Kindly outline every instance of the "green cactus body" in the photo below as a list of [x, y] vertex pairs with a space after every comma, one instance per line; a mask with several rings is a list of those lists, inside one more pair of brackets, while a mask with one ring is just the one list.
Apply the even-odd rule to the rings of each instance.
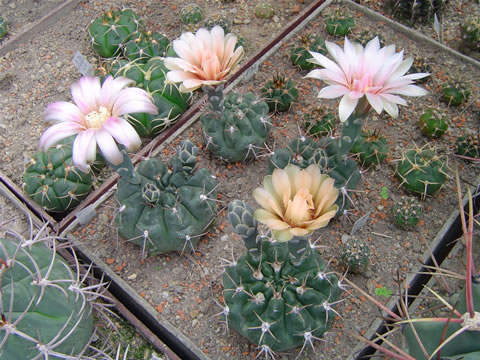
[[226, 34], [230, 33], [232, 25], [232, 22], [229, 17], [226, 16], [220, 13], [217, 13], [212, 15], [204, 21], [204, 27], [208, 30], [210, 30], [217, 25], [223, 28], [225, 34]]
[[293, 79], [285, 79], [285, 77], [277, 75], [271, 80], [267, 81], [261, 89], [262, 95], [265, 101], [268, 105], [271, 112], [281, 112], [288, 111], [293, 103], [297, 100], [298, 96], [298, 90], [295, 86]]
[[406, 189], [411, 192], [419, 194], [423, 196], [429, 195], [433, 195], [440, 190], [447, 178], [447, 166], [443, 159], [437, 155], [434, 149], [426, 146], [409, 150], [404, 153], [402, 159], [399, 161], [396, 172], [396, 176], [401, 179], [401, 185]]
[[255, 16], [261, 18], [265, 19], [269, 19], [273, 17], [275, 14], [275, 10], [272, 4], [268, 2], [262, 1], [256, 5], [254, 10]]
[[375, 166], [380, 164], [386, 158], [388, 151], [388, 147], [387, 143], [386, 138], [380, 135], [375, 131], [362, 131], [360, 135], [357, 138], [351, 150], [352, 153], [357, 154], [359, 160], [362, 166], [366, 166], [366, 167], [374, 165]]
[[42, 151], [36, 154], [35, 157], [28, 162], [23, 177], [23, 189], [25, 193], [44, 209], [50, 212], [57, 212], [62, 213], [72, 209], [78, 205], [82, 200], [86, 198], [92, 188], [92, 179], [91, 175], [82, 172], [72, 164], [72, 146], [75, 136], [71, 136], [61, 141], [56, 145], [46, 151]]
[[470, 91], [461, 84], [454, 82], [449, 82], [444, 85], [442, 89], [442, 101], [446, 103], [449, 106], [458, 106], [467, 101], [470, 95]]
[[459, 155], [468, 157], [473, 158], [480, 158], [480, 138], [478, 134], [472, 134], [468, 135], [464, 135], [457, 138], [456, 142], [456, 146], [455, 153]]
[[128, 60], [146, 63], [150, 59], [154, 57], [162, 57], [166, 56], [167, 49], [169, 45], [169, 41], [166, 36], [156, 32], [152, 34], [151, 32], [138, 32], [127, 42], [124, 51], [124, 55]]
[[479, 16], [475, 17], [471, 17], [464, 21], [461, 26], [461, 47], [462, 51], [468, 54], [472, 51], [480, 51], [480, 17]]
[[[320, 337], [327, 331], [335, 315], [333, 308], [341, 292], [337, 278], [333, 273], [327, 272], [323, 261], [318, 252], [309, 245], [307, 240], [294, 238], [290, 242], [274, 242], [261, 238], [258, 233], [256, 220], [253, 219], [253, 209], [239, 200], [229, 205], [229, 218], [235, 231], [244, 238], [248, 252], [225, 269], [223, 280], [225, 306], [223, 312], [229, 326], [266, 351], [282, 351], [294, 348]], [[301, 249], [302, 256], [292, 251], [296, 248]], [[293, 246], [289, 243], [299, 242]]]
[[304, 115], [304, 126], [306, 130], [310, 135], [319, 137], [326, 136], [332, 134], [336, 126], [337, 121], [335, 115], [331, 113], [325, 113], [322, 108], [317, 108], [311, 112]]
[[182, 8], [180, 15], [181, 19], [184, 24], [196, 24], [200, 22], [203, 18], [203, 11], [201, 7], [196, 4], [192, 3], [193, 4], [189, 4]]
[[120, 60], [114, 64], [110, 72], [114, 76], [125, 76], [135, 81], [137, 87], [144, 89], [151, 95], [158, 110], [158, 114], [154, 115], [145, 113], [135, 114], [129, 114], [128, 119], [141, 137], [153, 137], [175, 122], [181, 114], [186, 111], [191, 102], [192, 97], [192, 93], [182, 93], [174, 83], [166, 82], [166, 74], [169, 70], [165, 67], [162, 58], [155, 57], [151, 59], [145, 64], [130, 63], [124, 60]]
[[429, 108], [420, 116], [418, 123], [422, 133], [426, 136], [439, 138], [438, 137], [442, 136], [448, 129], [447, 121], [444, 115], [439, 110], [435, 109]]
[[347, 236], [346, 240], [343, 246], [342, 253], [342, 260], [343, 264], [347, 267], [349, 272], [358, 273], [362, 273], [366, 271], [370, 263], [370, 247], [366, 242], [355, 237]]
[[148, 250], [154, 253], [163, 253], [171, 251], [184, 251], [193, 248], [213, 220], [216, 214], [216, 181], [210, 174], [208, 170], [204, 168], [194, 171], [195, 161], [199, 150], [189, 142], [185, 140], [177, 149], [177, 155], [172, 158], [169, 165], [156, 158], [152, 158], [142, 161], [135, 172], [133, 169], [129, 175], [123, 174], [118, 183], [117, 198], [121, 209], [116, 218], [116, 222], [120, 236], [141, 246], [144, 252]]
[[326, 29], [328, 34], [335, 36], [343, 37], [347, 35], [351, 32], [355, 25], [354, 18], [347, 16], [341, 11], [337, 11], [326, 20]]
[[303, 70], [312, 70], [316, 65], [308, 60], [313, 58], [309, 51], [320, 53], [326, 56], [327, 52], [324, 40], [316, 34], [307, 34], [300, 37], [300, 43], [293, 45], [290, 51], [290, 59], [293, 65], [298, 67]]
[[398, 227], [406, 230], [414, 228], [420, 221], [423, 215], [423, 211], [421, 203], [417, 199], [413, 197], [406, 197], [402, 196], [399, 200], [395, 201], [394, 202], [390, 210], [390, 214], [392, 218], [393, 223]]
[[[255, 158], [257, 153], [263, 148], [268, 136], [271, 126], [271, 121], [268, 115], [269, 109], [267, 104], [252, 93], [242, 94], [235, 92], [226, 96], [223, 106], [223, 108], [216, 108], [215, 104], [210, 103], [208, 111], [201, 116], [204, 137], [207, 149], [215, 156], [227, 162], [233, 162], [244, 161], [248, 159]], [[210, 97], [214, 102], [217, 98], [221, 102], [220, 96], [214, 99]]]
[[384, 3], [390, 11], [397, 19], [413, 24], [417, 22], [432, 22], [435, 14], [440, 14], [448, 0], [389, 0]]
[[92, 308], [88, 294], [82, 294], [81, 285], [67, 263], [56, 254], [51, 240], [11, 239], [0, 238], [0, 272], [2, 321], [0, 323], [0, 353], [3, 360], [62, 358], [79, 358], [92, 339], [93, 331], [93, 321]]
[[2, 18], [4, 17], [0, 16], [0, 39], [4, 38], [7, 35], [8, 31], [8, 27], [6, 21]]
[[112, 10], [104, 13], [101, 17], [95, 18], [88, 27], [89, 34], [94, 51], [104, 58], [109, 58], [119, 54], [123, 45], [129, 40], [131, 36], [142, 28], [143, 24], [137, 15], [133, 11], [128, 9], [122, 10]]

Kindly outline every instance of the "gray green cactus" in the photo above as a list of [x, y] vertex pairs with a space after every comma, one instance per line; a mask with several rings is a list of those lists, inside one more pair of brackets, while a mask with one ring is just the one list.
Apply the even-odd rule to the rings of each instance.
[[401, 196], [400, 199], [394, 201], [392, 206], [390, 209], [390, 213], [393, 223], [398, 227], [406, 230], [414, 228], [420, 221], [423, 215], [423, 209], [421, 204], [415, 197], [411, 197]]
[[157, 32], [154, 33], [150, 32], [144, 32], [140, 31], [131, 36], [133, 37], [124, 45], [124, 55], [128, 60], [145, 63], [150, 59], [154, 57], [162, 57], [166, 56], [168, 45], [169, 47], [169, 41], [167, 37]]
[[225, 34], [230, 33], [231, 31], [232, 26], [232, 22], [229, 17], [220, 13], [215, 13], [210, 16], [204, 20], [203, 25], [207, 30], [210, 30], [217, 25], [223, 28]]
[[472, 51], [480, 51], [480, 16], [471, 16], [466, 19], [461, 25], [461, 44], [460, 48], [463, 52], [468, 54]]
[[320, 53], [326, 55], [328, 51], [327, 51], [324, 40], [318, 35], [313, 33], [309, 33], [301, 36], [298, 42], [292, 45], [290, 52], [290, 59], [293, 65], [298, 67], [303, 70], [310, 70], [314, 68], [315, 64], [309, 61], [309, 60], [313, 58], [309, 51]]
[[72, 147], [75, 136], [71, 136], [60, 141], [54, 146], [45, 151], [40, 152], [27, 162], [23, 178], [23, 189], [27, 195], [31, 198], [45, 210], [51, 212], [64, 213], [74, 208], [84, 199], [85, 199], [93, 187], [91, 174], [84, 173], [72, 164]]
[[318, 252], [310, 246], [308, 240], [295, 238], [287, 242], [276, 242], [261, 236], [257, 228], [257, 222], [253, 217], [253, 209], [242, 201], [236, 200], [229, 205], [229, 220], [235, 232], [244, 239], [247, 252], [237, 260], [226, 266], [223, 278], [225, 304], [221, 313], [230, 328], [234, 329], [260, 347], [264, 353], [288, 350], [305, 344], [309, 344], [315, 339], [319, 339], [328, 330], [333, 319], [337, 313], [334, 308], [341, 291], [336, 275], [332, 272], [328, 272], [324, 263]]
[[124, 149], [124, 162], [117, 166], [113, 166], [121, 176], [117, 188], [117, 199], [120, 207], [116, 219], [119, 235], [123, 238], [142, 247], [144, 255], [148, 250], [154, 254], [172, 251], [187, 251], [193, 248], [209, 226], [216, 215], [216, 207], [217, 195], [216, 190], [217, 182], [206, 168], [194, 169], [199, 149], [187, 140], [177, 147], [177, 155], [172, 157], [168, 165], [157, 158], [150, 158], [141, 162], [135, 171]]
[[345, 240], [342, 250], [342, 262], [349, 272], [358, 273], [362, 273], [366, 271], [370, 263], [370, 253], [371, 253], [369, 245], [364, 241], [357, 237], [345, 235], [342, 239], [342, 241]]
[[8, 28], [7, 23], [1, 15], [0, 18], [0, 39], [4, 38], [8, 33]]
[[319, 107], [304, 115], [304, 128], [310, 135], [319, 137], [326, 136], [333, 133], [335, 129], [337, 121], [336, 116], [332, 113], [326, 112], [321, 108]]
[[356, 154], [358, 158], [361, 165], [366, 167], [374, 165], [374, 166], [378, 165], [383, 161], [384, 161], [388, 153], [388, 147], [386, 138], [381, 135], [375, 130], [373, 131], [362, 131], [356, 139], [350, 153]]
[[442, 95], [441, 100], [449, 106], [459, 106], [463, 103], [467, 101], [470, 95], [470, 90], [461, 83], [456, 81], [449, 81], [443, 85], [442, 90]]
[[288, 111], [291, 107], [293, 103], [297, 100], [299, 94], [298, 90], [295, 86], [293, 79], [289, 79], [277, 74], [273, 79], [266, 82], [261, 89], [262, 96], [265, 101], [268, 105], [271, 112], [281, 112]]
[[478, 132], [475, 134], [461, 135], [456, 139], [456, 143], [455, 152], [456, 154], [470, 158], [480, 158], [480, 137]]
[[193, 3], [189, 4], [188, 4], [181, 9], [180, 15], [181, 19], [184, 24], [196, 24], [202, 21], [203, 17], [203, 12], [202, 8], [198, 5]]
[[424, 23], [433, 21], [435, 14], [440, 14], [449, 0], [388, 0], [384, 3], [387, 8], [397, 19], [413, 24], [417, 22]]
[[438, 109], [428, 108], [424, 112], [419, 119], [418, 124], [422, 133], [426, 136], [433, 137], [437, 138], [443, 135], [448, 129], [448, 125], [446, 116]]
[[96, 53], [102, 57], [109, 58], [120, 54], [122, 50], [122, 47], [132, 36], [134, 34], [142, 29], [143, 23], [137, 15], [131, 9], [117, 10], [111, 9], [103, 14], [102, 16], [93, 20], [88, 27], [89, 36], [93, 48]]
[[223, 85], [216, 88], [212, 87], [205, 87], [209, 97], [209, 102], [207, 106], [207, 110], [201, 117], [203, 133], [207, 149], [215, 156], [224, 161], [231, 162], [245, 161], [256, 157], [259, 151], [263, 149], [270, 130], [272, 126], [270, 117], [268, 115], [269, 109], [267, 104], [252, 93], [241, 94], [236, 92], [231, 93], [223, 99]]
[[326, 30], [329, 35], [343, 37], [351, 33], [353, 28], [354, 28], [355, 24], [353, 17], [347, 16], [343, 10], [339, 9], [329, 16], [325, 22], [326, 24]]
[[273, 5], [269, 2], [265, 1], [261, 1], [255, 6], [254, 11], [255, 16], [261, 18], [265, 19], [269, 19], [273, 17], [275, 14], [275, 9]]

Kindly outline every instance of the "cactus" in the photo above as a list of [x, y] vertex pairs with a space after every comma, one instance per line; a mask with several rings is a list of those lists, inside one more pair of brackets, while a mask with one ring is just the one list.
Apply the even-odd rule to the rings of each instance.
[[470, 17], [465, 20], [461, 25], [461, 51], [468, 54], [472, 51], [480, 51], [480, 16]]
[[438, 109], [428, 108], [420, 117], [418, 123], [422, 133], [426, 136], [433, 137], [440, 137], [448, 130], [448, 126], [447, 121], [445, 115], [441, 113]]
[[441, 100], [449, 106], [458, 106], [467, 101], [470, 95], [470, 90], [465, 87], [460, 82], [451, 81], [444, 84], [442, 90], [442, 96]]
[[181, 9], [180, 16], [183, 23], [188, 25], [189, 24], [196, 24], [200, 22], [203, 18], [203, 11], [201, 7], [196, 4], [192, 3], [185, 6]]
[[0, 39], [4, 38], [7, 35], [8, 31], [8, 27], [6, 21], [2, 18], [4, 17], [0, 16]]
[[290, 51], [290, 59], [293, 65], [299, 67], [303, 70], [310, 70], [314, 68], [315, 64], [314, 64], [308, 60], [313, 58], [309, 51], [317, 52], [325, 55], [327, 54], [327, 50], [323, 39], [317, 35], [312, 33], [313, 34], [307, 34], [300, 37], [300, 44], [294, 44]]
[[[47, 228], [46, 224], [37, 235], [26, 239], [15, 233], [13, 237], [0, 238], [0, 282], [1, 286], [0, 305], [2, 310], [0, 326], [0, 350], [1, 358], [6, 360], [29, 359], [80, 359], [86, 353], [94, 335], [94, 330], [92, 309], [97, 308], [92, 301], [98, 296], [104, 296], [96, 292], [101, 289], [95, 286], [83, 287], [79, 273], [75, 274], [69, 266], [55, 251], [55, 238], [43, 235]], [[81, 267], [77, 262], [77, 271]]]
[[417, 22], [432, 22], [435, 14], [440, 14], [448, 0], [387, 0], [385, 5], [390, 12], [398, 19], [413, 24]]
[[310, 135], [320, 137], [332, 134], [335, 128], [337, 121], [335, 115], [331, 113], [325, 113], [322, 108], [317, 108], [312, 111], [304, 115], [304, 126], [306, 130]]
[[349, 34], [352, 30], [355, 25], [354, 19], [344, 14], [343, 10], [338, 10], [326, 20], [326, 29], [328, 34], [335, 36], [343, 37]]
[[457, 138], [456, 142], [456, 146], [455, 153], [459, 155], [471, 158], [480, 158], [480, 137], [478, 132], [475, 134], [463, 135]]
[[269, 109], [267, 104], [252, 93], [241, 94], [236, 92], [230, 94], [223, 100], [223, 85], [216, 88], [211, 87], [205, 88], [209, 96], [209, 103], [207, 107], [208, 111], [201, 116], [203, 131], [207, 149], [215, 156], [225, 161], [230, 162], [244, 161], [248, 159], [256, 157], [256, 153], [264, 146], [271, 126], [270, 119], [268, 115]]
[[380, 47], [384, 47], [384, 40], [382, 36], [378, 34], [373, 34], [369, 32], [371, 31], [365, 30], [356, 36], [354, 40], [359, 43], [365, 48], [365, 47], [369, 41], [370, 41], [376, 37], [378, 37], [380, 45]]
[[349, 272], [357, 273], [361, 273], [365, 272], [368, 267], [370, 263], [370, 248], [368, 244], [364, 241], [356, 237], [345, 235], [342, 239], [342, 241], [345, 240], [342, 250], [342, 262], [347, 268]]
[[433, 195], [439, 191], [446, 180], [448, 167], [443, 158], [437, 155], [434, 149], [427, 144], [422, 147], [409, 150], [404, 152], [402, 158], [399, 162], [396, 171], [396, 175], [401, 181], [401, 185], [408, 191], [422, 195], [424, 197], [427, 195]]
[[260, 347], [264, 353], [269, 354], [275, 351], [282, 351], [311, 343], [313, 339], [319, 339], [328, 329], [336, 313], [334, 306], [341, 292], [337, 278], [333, 273], [327, 272], [324, 263], [319, 254], [305, 239], [294, 238], [288, 242], [276, 242], [260, 236], [257, 227], [257, 222], [253, 217], [253, 209], [242, 201], [235, 200], [229, 206], [228, 218], [235, 232], [243, 238], [247, 252], [237, 260], [226, 266], [223, 280], [225, 305], [222, 314], [230, 327], [234, 329]]
[[215, 13], [208, 18], [204, 20], [204, 27], [208, 30], [210, 30], [217, 25], [222, 27], [224, 31], [225, 35], [231, 32], [232, 22], [228, 17], [219, 13]]
[[124, 55], [130, 61], [138, 60], [136, 61], [139, 62], [146, 63], [151, 57], [162, 57], [166, 56], [167, 48], [169, 45], [169, 40], [163, 35], [157, 32], [153, 33], [149, 32], [138, 32], [125, 44]]
[[153, 137], [175, 122], [178, 118], [189, 107], [192, 97], [192, 93], [182, 93], [174, 83], [166, 82], [166, 74], [169, 70], [165, 67], [162, 59], [156, 57], [151, 59], [145, 64], [133, 63], [123, 60], [115, 61], [110, 72], [114, 77], [119, 76], [125, 76], [135, 81], [137, 87], [145, 89], [153, 98], [154, 102], [158, 109], [158, 115], [152, 115], [144, 113], [136, 114], [129, 114], [128, 119], [141, 137]]
[[163, 253], [171, 251], [184, 251], [194, 247], [216, 215], [216, 180], [210, 174], [208, 170], [203, 168], [194, 171], [198, 148], [188, 141], [184, 141], [177, 148], [177, 153], [170, 161], [168, 165], [156, 158], [152, 158], [142, 161], [135, 171], [124, 149], [124, 162], [116, 167], [121, 176], [117, 189], [117, 198], [120, 208], [116, 220], [120, 236], [142, 247], [143, 255], [147, 251], [154, 253]]
[[398, 227], [406, 230], [414, 228], [419, 222], [422, 217], [423, 213], [422, 205], [416, 198], [412, 197], [408, 197], [402, 196], [399, 200], [395, 200], [390, 210], [390, 213], [393, 223]]
[[109, 58], [120, 54], [122, 47], [131, 37], [131, 35], [142, 29], [143, 23], [133, 11], [128, 9], [122, 10], [117, 10], [111, 9], [100, 17], [93, 20], [88, 27], [89, 34], [93, 49], [97, 53], [102, 57]]
[[[424, 58], [420, 56], [416, 56], [412, 65], [406, 74], [421, 73], [427, 73], [431, 74], [433, 71], [433, 69], [429, 62]], [[427, 82], [427, 81], [432, 77], [428, 76], [427, 77], [423, 77], [414, 81], [418, 84], [422, 84]]]
[[372, 165], [376, 166], [380, 164], [386, 158], [388, 151], [388, 147], [386, 139], [375, 131], [362, 131], [361, 133], [357, 138], [351, 150], [352, 153], [357, 154], [359, 160], [362, 166], [368, 167]]
[[44, 151], [39, 152], [27, 163], [23, 178], [23, 189], [25, 193], [44, 209], [50, 212], [57, 212], [62, 213], [74, 208], [88, 195], [92, 188], [92, 176], [82, 172], [72, 164], [72, 146], [75, 136], [71, 136], [60, 141], [56, 146]]
[[291, 108], [292, 103], [296, 101], [298, 97], [298, 90], [295, 86], [293, 79], [287, 79], [283, 76], [277, 74], [273, 79], [266, 82], [261, 89], [262, 96], [268, 105], [271, 112], [280, 112], [287, 111]]
[[262, 1], [256, 5], [254, 10], [255, 16], [261, 18], [265, 19], [269, 19], [273, 17], [275, 14], [275, 10], [272, 4], [268, 2]]

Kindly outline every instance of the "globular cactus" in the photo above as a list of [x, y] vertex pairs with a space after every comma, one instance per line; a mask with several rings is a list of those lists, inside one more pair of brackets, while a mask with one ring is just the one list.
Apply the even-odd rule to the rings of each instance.
[[[433, 70], [432, 66], [428, 60], [421, 56], [416, 56], [412, 65], [408, 71], [407, 74], [419, 73], [427, 73], [432, 74]], [[418, 84], [422, 84], [427, 82], [431, 77], [432, 76], [429, 76], [414, 80]]]
[[463, 52], [468, 54], [473, 51], [480, 51], [480, 16], [473, 16], [466, 19], [461, 25], [461, 44], [460, 48]]
[[270, 130], [272, 126], [270, 117], [268, 115], [269, 109], [267, 104], [252, 93], [242, 94], [235, 92], [228, 95], [223, 100], [223, 85], [216, 88], [211, 87], [206, 90], [209, 95], [209, 103], [207, 106], [207, 110], [201, 117], [203, 132], [207, 149], [215, 156], [224, 161], [231, 162], [245, 161], [256, 157], [258, 152], [263, 149]]
[[196, 4], [192, 3], [185, 6], [181, 9], [180, 16], [183, 23], [188, 25], [189, 24], [196, 24], [203, 20], [203, 11], [201, 7]]
[[328, 329], [336, 314], [334, 306], [341, 293], [337, 277], [332, 272], [328, 272], [320, 255], [305, 239], [294, 238], [288, 242], [279, 242], [260, 236], [257, 227], [257, 222], [253, 217], [253, 209], [242, 201], [236, 200], [229, 205], [229, 220], [235, 232], [244, 239], [247, 252], [237, 260], [226, 266], [223, 280], [225, 305], [222, 314], [229, 326], [259, 346], [265, 354], [291, 349], [306, 344], [310, 344], [315, 339], [319, 339]]
[[304, 127], [310, 135], [319, 137], [326, 136], [333, 133], [336, 126], [337, 120], [334, 114], [327, 112], [327, 113], [321, 108], [317, 108], [312, 111], [304, 115]]
[[131, 79], [135, 81], [137, 87], [144, 89], [151, 95], [158, 110], [158, 114], [154, 115], [144, 113], [128, 115], [128, 120], [134, 127], [140, 136], [145, 137], [153, 137], [175, 122], [186, 110], [191, 102], [192, 96], [191, 92], [186, 93], [180, 92], [176, 84], [166, 81], [166, 74], [169, 70], [165, 67], [162, 58], [156, 57], [151, 59], [145, 64], [121, 60], [114, 62], [110, 72], [114, 77], [123, 76]]
[[460, 83], [455, 81], [451, 81], [444, 84], [442, 90], [442, 96], [441, 100], [449, 106], [458, 106], [467, 101], [470, 95], [470, 90]]
[[169, 47], [169, 41], [167, 37], [157, 32], [153, 33], [140, 31], [133, 35], [131, 39], [126, 44], [124, 50], [124, 55], [128, 60], [146, 63], [150, 59], [154, 57], [162, 57], [166, 56], [168, 45]]
[[341, 10], [338, 10], [326, 19], [326, 29], [328, 34], [335, 36], [343, 37], [347, 35], [351, 32], [355, 25], [354, 18], [347, 15]]
[[92, 175], [84, 173], [74, 166], [72, 162], [72, 146], [75, 136], [71, 136], [60, 141], [55, 146], [50, 148], [46, 151], [42, 151], [38, 153], [31, 159], [27, 163], [23, 177], [23, 189], [27, 195], [31, 198], [45, 210], [51, 212], [64, 213], [76, 207], [82, 200], [86, 198], [92, 188]]
[[2, 16], [0, 16], [0, 39], [4, 38], [7, 35], [8, 31], [8, 27], [6, 22]]
[[269, 19], [273, 17], [275, 14], [275, 10], [272, 4], [268, 2], [262, 1], [256, 5], [254, 10], [255, 16], [261, 18], [265, 19]]
[[261, 89], [262, 96], [268, 105], [271, 112], [281, 112], [288, 111], [293, 103], [297, 100], [298, 96], [298, 89], [296, 88], [293, 80], [277, 74], [273, 79], [266, 82]]
[[357, 155], [361, 165], [366, 167], [374, 165], [375, 166], [380, 164], [386, 158], [388, 151], [387, 139], [375, 131], [362, 131], [360, 135], [357, 138], [351, 150], [351, 152]]
[[313, 58], [309, 51], [320, 53], [326, 56], [327, 52], [324, 40], [316, 34], [310, 32], [310, 34], [301, 35], [299, 43], [295, 43], [292, 47], [290, 51], [290, 59], [293, 65], [298, 67], [303, 70], [310, 70], [314, 68], [315, 64], [314, 64], [308, 60]]
[[422, 133], [426, 136], [433, 137], [437, 138], [443, 135], [448, 129], [447, 119], [444, 114], [437, 109], [429, 108], [420, 116], [418, 124]]
[[393, 223], [398, 227], [406, 230], [414, 228], [420, 221], [423, 215], [423, 209], [421, 203], [414, 197], [407, 197], [403, 196], [399, 199], [394, 201], [392, 206], [390, 210], [390, 213]]
[[344, 242], [342, 250], [342, 262], [349, 272], [356, 273], [362, 273], [366, 271], [370, 263], [370, 253], [371, 253], [369, 245], [364, 241], [357, 237], [346, 235], [341, 238]]
[[111, 9], [103, 14], [102, 16], [93, 20], [88, 27], [88, 30], [92, 46], [95, 52], [102, 57], [109, 58], [120, 54], [122, 50], [122, 46], [130, 39], [133, 34], [142, 29], [143, 23], [133, 11], [128, 9], [122, 10], [117, 10]]
[[413, 24], [417, 22], [424, 23], [433, 21], [435, 14], [440, 14], [449, 0], [388, 0], [384, 4], [397, 19]]
[[117, 188], [117, 198], [120, 209], [116, 218], [119, 235], [125, 239], [141, 246], [145, 255], [146, 250], [155, 253], [163, 253], [171, 251], [184, 251], [192, 249], [216, 216], [216, 207], [217, 195], [216, 190], [217, 182], [207, 169], [203, 168], [194, 171], [198, 149], [190, 141], [184, 141], [177, 148], [177, 153], [170, 161], [168, 165], [157, 158], [152, 158], [142, 161], [135, 171], [127, 155], [124, 151], [124, 162], [116, 167], [121, 176]]
[[229, 17], [226, 16], [220, 13], [217, 13], [213, 14], [204, 21], [203, 26], [205, 29], [210, 30], [217, 25], [223, 28], [225, 34], [227, 34], [231, 32], [232, 22]]
[[480, 137], [478, 133], [475, 134], [463, 135], [457, 138], [456, 143], [455, 153], [459, 155], [471, 158], [480, 158]]
[[417, 148], [405, 151], [397, 166], [396, 175], [401, 181], [401, 185], [410, 192], [419, 194], [423, 196], [436, 194], [442, 187], [446, 180], [448, 173], [448, 167], [446, 161], [436, 153], [434, 148], [428, 146], [428, 144], [420, 148]]

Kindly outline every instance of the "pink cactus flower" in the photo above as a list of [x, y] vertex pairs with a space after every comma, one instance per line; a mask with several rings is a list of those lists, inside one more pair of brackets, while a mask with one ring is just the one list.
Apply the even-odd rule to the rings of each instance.
[[339, 107], [340, 120], [344, 122], [354, 112], [358, 115], [365, 115], [371, 107], [379, 114], [384, 110], [395, 119], [398, 115], [398, 105], [407, 105], [406, 101], [398, 95], [411, 96], [422, 96], [428, 93], [425, 89], [413, 84], [414, 80], [428, 76], [428, 73], [417, 73], [405, 75], [413, 63], [413, 58], [403, 59], [403, 50], [397, 53], [395, 51], [395, 46], [391, 45], [380, 48], [379, 38], [375, 37], [366, 44], [365, 48], [357, 43], [352, 43], [345, 37], [344, 50], [334, 43], [325, 41], [327, 49], [334, 61], [318, 53], [310, 52], [313, 57], [310, 61], [324, 68], [312, 70], [306, 77], [325, 81], [329, 86], [324, 87], [318, 94], [319, 98], [333, 99], [342, 96]]
[[210, 32], [203, 28], [199, 29], [195, 35], [190, 32], [182, 34], [180, 38], [173, 41], [173, 47], [178, 57], [168, 57], [164, 59], [165, 66], [170, 70], [167, 74], [167, 79], [172, 82], [176, 83], [181, 82], [180, 91], [187, 92], [195, 90], [204, 85], [217, 85], [223, 83], [229, 73], [235, 71], [244, 53], [242, 46], [235, 48], [237, 40], [235, 35], [230, 33], [225, 36], [223, 28], [219, 26], [214, 26]]
[[139, 113], [144, 112], [152, 114], [159, 113], [150, 95], [142, 89], [127, 86], [134, 84], [134, 81], [123, 77], [113, 78], [108, 76], [102, 86], [98, 77], [83, 77], [71, 86], [71, 93], [75, 104], [63, 101], [55, 102], [48, 105], [43, 115], [46, 122], [57, 122], [43, 133], [39, 141], [39, 147], [44, 150], [66, 137], [77, 134], [73, 146], [73, 164], [82, 171], [89, 172], [88, 164], [95, 160], [97, 152], [97, 144], [104, 158], [113, 164], [121, 164], [123, 157], [116, 143], [124, 145], [129, 152], [140, 148], [141, 140], [133, 127], [122, 116], [129, 113]]

